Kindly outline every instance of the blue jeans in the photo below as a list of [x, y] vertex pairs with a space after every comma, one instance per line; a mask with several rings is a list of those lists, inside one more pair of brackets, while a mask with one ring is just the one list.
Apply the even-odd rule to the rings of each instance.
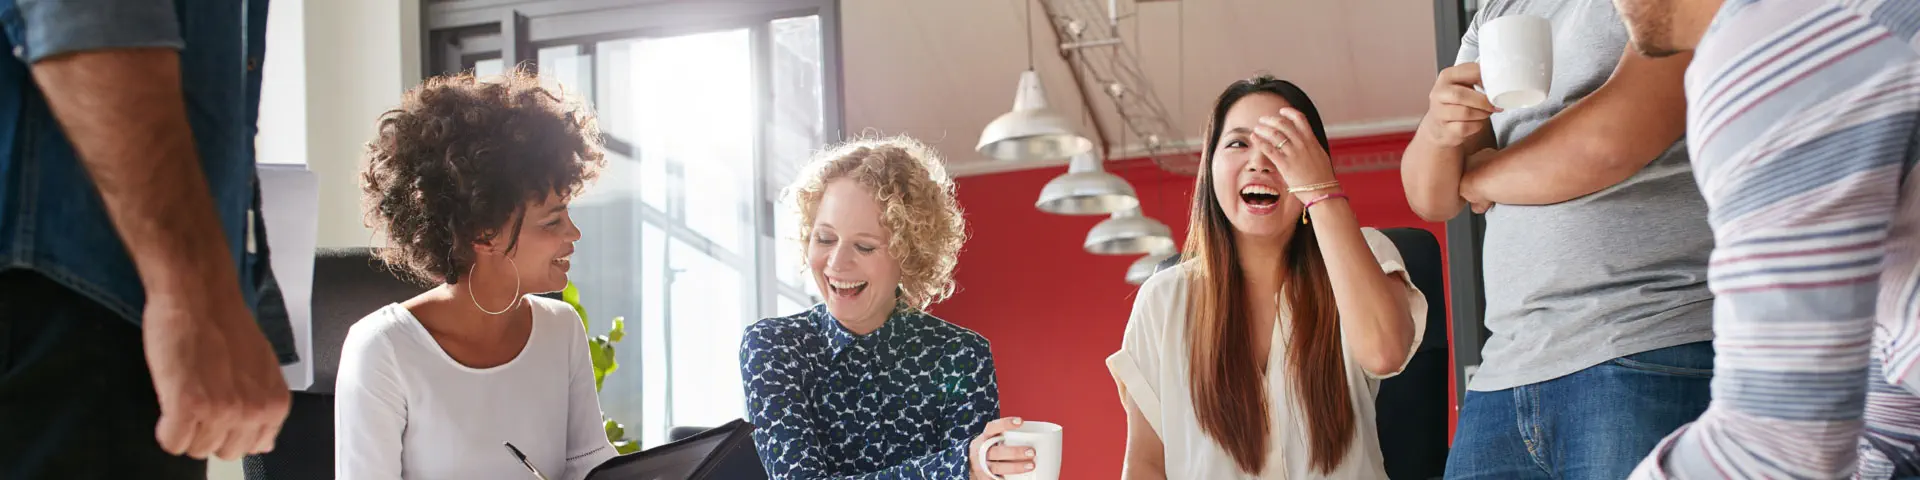
[[1552, 380], [1499, 391], [1467, 393], [1446, 467], [1446, 479], [1488, 479], [1617, 480], [1626, 478], [1666, 435], [1698, 417], [1709, 405], [1714, 352], [1711, 342], [1696, 342], [1625, 356]]

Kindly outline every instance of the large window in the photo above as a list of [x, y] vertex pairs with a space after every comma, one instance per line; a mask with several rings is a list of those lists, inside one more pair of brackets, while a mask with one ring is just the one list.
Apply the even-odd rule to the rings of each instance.
[[549, 0], [516, 8], [472, 0], [435, 3], [427, 6], [429, 72], [500, 73], [507, 65], [533, 63], [545, 81], [594, 105], [606, 141], [609, 162], [598, 183], [572, 205], [574, 219], [583, 232], [571, 273], [596, 334], [616, 316], [626, 317], [629, 337], [617, 347], [620, 368], [606, 379], [601, 395], [604, 410], [649, 447], [665, 442], [672, 426], [713, 426], [741, 417], [745, 410], [736, 353], [743, 328], [761, 318], [794, 313], [816, 302], [814, 290], [801, 269], [793, 222], [776, 196], [809, 154], [840, 135], [835, 6], [832, 0], [778, 2], [705, 0], [613, 7], [587, 0], [571, 8]]

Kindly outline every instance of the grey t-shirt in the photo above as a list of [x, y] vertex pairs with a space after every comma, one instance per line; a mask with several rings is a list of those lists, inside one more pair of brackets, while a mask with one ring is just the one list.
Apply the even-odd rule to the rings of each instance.
[[[1713, 297], [1708, 289], [1706, 267], [1713, 244], [1706, 206], [1692, 174], [1683, 139], [1627, 181], [1568, 202], [1541, 206], [1496, 205], [1487, 213], [1483, 261], [1487, 327], [1492, 333], [1483, 350], [1483, 363], [1468, 388], [1478, 391], [1500, 390], [1554, 379], [1625, 355], [1711, 339]], [[1553, 30], [1553, 77], [1548, 98], [1542, 105], [1495, 114], [1492, 121], [1498, 144], [1502, 148], [1529, 135], [1554, 115], [1597, 89], [1610, 77], [1630, 39], [1610, 0], [1493, 0], [1484, 7], [1462, 39], [1458, 62], [1476, 61], [1479, 56], [1478, 31], [1480, 23], [1510, 14], [1530, 14], [1549, 19]]]

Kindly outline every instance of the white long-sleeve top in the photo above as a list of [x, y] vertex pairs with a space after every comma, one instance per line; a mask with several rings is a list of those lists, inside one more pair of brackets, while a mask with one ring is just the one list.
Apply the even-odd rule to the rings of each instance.
[[577, 480], [616, 453], [604, 434], [585, 334], [579, 315], [566, 303], [528, 295], [533, 311], [533, 326], [526, 345], [517, 357], [501, 365], [480, 370], [455, 362], [407, 309], [395, 303], [370, 314], [352, 326], [343, 346], [335, 396], [336, 477], [343, 480], [380, 479], [488, 479], [523, 480], [532, 477], [501, 444], [510, 441], [550, 480]]

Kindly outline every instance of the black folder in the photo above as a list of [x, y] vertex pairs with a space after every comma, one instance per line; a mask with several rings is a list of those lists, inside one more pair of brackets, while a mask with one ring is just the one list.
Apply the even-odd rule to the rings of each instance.
[[589, 472], [585, 480], [701, 480], [714, 479], [737, 480], [764, 480], [768, 477], [752, 444], [751, 435], [754, 426], [742, 420], [735, 420], [722, 426], [711, 429], [681, 440], [646, 450], [612, 458]]

